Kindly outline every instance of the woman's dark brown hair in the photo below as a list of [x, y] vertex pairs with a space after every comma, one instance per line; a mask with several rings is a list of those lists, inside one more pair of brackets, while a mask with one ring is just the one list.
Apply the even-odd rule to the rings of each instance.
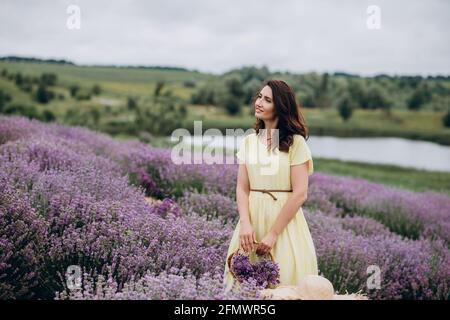
[[[305, 120], [300, 109], [300, 104], [297, 100], [294, 92], [288, 84], [281, 80], [266, 80], [252, 99], [252, 106], [254, 106], [256, 100], [263, 87], [267, 85], [272, 89], [273, 99], [276, 114], [278, 118], [277, 128], [279, 131], [279, 151], [289, 152], [288, 151], [293, 142], [293, 135], [298, 134], [302, 135], [306, 141], [309, 137], [309, 131], [305, 123]], [[257, 118], [257, 119], [253, 127], [258, 135], [261, 129], [265, 129], [265, 125], [263, 120]]]

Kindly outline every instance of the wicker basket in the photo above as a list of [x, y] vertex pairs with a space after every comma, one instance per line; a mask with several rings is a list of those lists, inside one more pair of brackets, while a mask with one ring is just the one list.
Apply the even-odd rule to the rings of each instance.
[[[256, 251], [254, 250], [253, 250], [249, 253], [242, 249], [241, 244], [238, 249], [236, 251], [229, 255], [228, 259], [227, 257], [227, 262], [229, 270], [235, 280], [241, 283], [234, 273], [233, 271], [232, 264], [232, 259], [234, 255], [241, 253], [248, 256], [251, 255], [249, 254]], [[271, 252], [269, 251], [268, 253], [263, 256], [264, 257], [269, 256], [270, 260], [273, 262], [275, 262], [274, 258]], [[270, 285], [266, 288], [272, 288], [275, 286]]]

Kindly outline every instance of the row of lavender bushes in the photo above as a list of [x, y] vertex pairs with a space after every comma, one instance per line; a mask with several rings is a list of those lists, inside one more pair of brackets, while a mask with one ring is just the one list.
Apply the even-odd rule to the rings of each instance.
[[[255, 287], [250, 284], [239, 292], [224, 294], [221, 285], [221, 276], [230, 237], [238, 215], [234, 197], [236, 165], [173, 165], [169, 150], [156, 149], [137, 142], [118, 142], [104, 135], [79, 128], [45, 124], [13, 117], [0, 119], [0, 255], [0, 298], [50, 298], [55, 297], [77, 299], [169, 299], [186, 298], [199, 299], [254, 298]], [[329, 176], [316, 173], [311, 176], [309, 196], [304, 208], [318, 254], [320, 271], [340, 293], [361, 291], [376, 299], [450, 299], [450, 258], [448, 246], [449, 197], [433, 193], [420, 194], [394, 189], [362, 180]], [[65, 286], [64, 273], [68, 265], [81, 265], [85, 273], [85, 290], [68, 290]], [[369, 265], [377, 265], [381, 271], [381, 289], [368, 289], [366, 285]], [[145, 195], [163, 199], [163, 203], [151, 205], [144, 201]]]
[[[206, 272], [216, 271], [220, 274], [232, 228], [218, 220], [209, 220], [193, 212], [183, 214], [172, 198], [166, 198], [162, 203], [150, 205], [145, 201], [143, 187], [130, 185], [130, 177], [126, 171], [131, 168], [133, 156], [141, 149], [147, 151], [145, 145], [137, 143], [124, 144], [118, 143], [103, 135], [93, 133], [81, 128], [73, 128], [56, 125], [47, 125], [21, 118], [0, 118], [0, 125], [0, 226], [0, 298], [53, 298], [56, 292], [65, 291], [65, 271], [69, 265], [81, 265], [85, 273], [94, 280], [100, 275], [113, 279], [120, 290], [127, 282], [138, 281], [143, 276], [158, 275], [164, 272], [181, 276], [191, 274], [196, 278], [203, 279]], [[211, 280], [212, 290], [219, 292], [220, 288]]]

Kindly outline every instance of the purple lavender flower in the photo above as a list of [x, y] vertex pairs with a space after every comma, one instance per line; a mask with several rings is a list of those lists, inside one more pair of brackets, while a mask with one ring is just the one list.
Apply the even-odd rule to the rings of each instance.
[[[170, 158], [170, 150], [157, 149], [138, 142], [118, 142], [105, 135], [82, 128], [43, 123], [19, 117], [0, 117], [0, 284], [0, 298], [52, 298], [55, 291], [64, 292], [64, 279], [60, 277], [71, 263], [80, 265], [96, 287], [106, 289], [94, 293], [87, 284], [81, 293], [65, 292], [67, 298], [102, 299], [168, 298], [227, 299], [218, 280], [225, 262], [228, 245], [238, 216], [235, 204], [235, 181], [238, 167], [231, 165], [174, 165]], [[355, 292], [361, 290], [374, 299], [450, 299], [449, 196], [430, 192], [414, 193], [356, 179], [329, 176], [317, 173], [311, 177], [309, 195], [304, 211], [315, 245], [320, 272], [330, 280], [339, 292]], [[235, 293], [238, 299], [256, 298], [254, 288], [277, 283], [278, 265], [263, 260], [249, 268], [248, 261], [239, 257], [236, 264], [248, 293]], [[381, 272], [381, 289], [367, 289], [367, 267], [378, 266]], [[144, 199], [151, 193], [164, 201], [150, 205]]]
[[231, 262], [232, 270], [239, 282], [246, 282], [252, 279], [256, 280], [256, 284], [263, 287], [272, 286], [276, 286], [279, 282], [279, 268], [278, 264], [272, 261], [266, 259], [262, 259], [254, 264], [252, 264], [248, 255], [237, 253], [232, 257]]

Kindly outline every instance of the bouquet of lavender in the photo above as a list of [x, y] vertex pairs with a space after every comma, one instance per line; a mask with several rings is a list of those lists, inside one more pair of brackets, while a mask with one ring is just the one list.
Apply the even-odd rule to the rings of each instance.
[[248, 255], [237, 252], [231, 257], [230, 269], [236, 278], [240, 283], [244, 281], [248, 281], [252, 279], [256, 281], [257, 285], [265, 288], [272, 287], [276, 286], [279, 282], [279, 265], [275, 262], [271, 260], [263, 259], [253, 264], [252, 263]]

